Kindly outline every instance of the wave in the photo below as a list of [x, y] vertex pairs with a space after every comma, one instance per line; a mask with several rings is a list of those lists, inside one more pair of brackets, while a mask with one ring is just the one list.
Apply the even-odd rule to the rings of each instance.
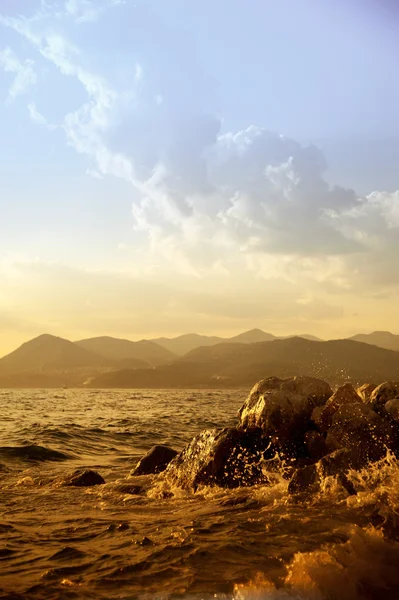
[[31, 444], [27, 445], [19, 446], [6, 446], [0, 447], [0, 456], [3, 456], [7, 458], [14, 458], [36, 462], [53, 461], [61, 461], [70, 459], [73, 457], [65, 453], [42, 446]]
[[399, 572], [397, 568], [399, 561], [399, 544], [388, 543], [381, 532], [372, 527], [365, 530], [352, 525], [348, 541], [342, 544], [332, 544], [310, 553], [297, 553], [286, 568], [286, 575], [282, 581], [276, 581], [261, 574], [247, 584], [235, 584], [233, 600], [281, 600], [285, 599], [306, 600], [384, 600], [388, 598], [397, 598], [399, 582]]

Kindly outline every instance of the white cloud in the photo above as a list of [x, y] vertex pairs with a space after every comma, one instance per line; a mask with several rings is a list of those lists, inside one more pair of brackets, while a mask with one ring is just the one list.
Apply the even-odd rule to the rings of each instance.
[[98, 0], [95, 1], [91, 0], [67, 0], [65, 3], [65, 11], [66, 15], [74, 18], [77, 23], [84, 23], [95, 22], [110, 8], [120, 5], [125, 4], [125, 0], [110, 0], [106, 1]]
[[19, 59], [11, 48], [8, 47], [0, 52], [0, 64], [6, 72], [14, 74], [14, 78], [8, 93], [8, 100], [11, 101], [17, 97], [26, 93], [37, 84], [37, 76], [34, 67], [34, 61], [30, 59], [20, 60]]
[[[197, 86], [191, 102], [188, 92], [187, 73], [195, 72], [194, 66], [169, 81], [167, 65], [155, 75], [145, 62], [145, 78], [141, 62], [133, 61], [128, 89], [124, 89], [90, 67], [84, 53], [55, 28], [40, 27], [37, 19], [3, 18], [3, 22], [20, 34], [65, 77], [78, 81], [87, 95], [80, 107], [66, 114], [62, 125], [68, 142], [76, 151], [86, 156], [90, 163], [88, 174], [98, 176], [113, 175], [134, 186], [141, 199], [132, 206], [134, 229], [147, 234], [148, 241], [140, 256], [150, 264], [172, 264], [175, 270], [198, 278], [205, 273], [249, 272], [267, 279], [276, 269], [279, 279], [298, 283], [304, 276], [316, 284], [345, 290], [376, 285], [399, 285], [399, 275], [393, 259], [399, 251], [399, 193], [375, 192], [361, 199], [351, 190], [329, 185], [324, 178], [326, 162], [322, 152], [314, 146], [304, 147], [296, 141], [254, 125], [237, 132], [221, 133], [221, 119], [199, 108]], [[94, 3], [87, 0], [68, 0], [62, 18], [71, 17], [79, 21], [97, 18], [103, 9], [117, 3]], [[47, 120], [31, 104], [30, 115], [35, 122], [45, 124]]]

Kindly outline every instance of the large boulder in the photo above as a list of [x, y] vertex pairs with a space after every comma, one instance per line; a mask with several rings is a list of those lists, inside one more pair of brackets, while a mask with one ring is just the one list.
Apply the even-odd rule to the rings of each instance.
[[312, 420], [320, 431], [325, 432], [328, 430], [332, 423], [333, 417], [340, 407], [349, 404], [363, 402], [354, 388], [350, 383], [346, 383], [346, 384], [338, 388], [334, 393], [327, 401], [325, 405], [316, 407], [312, 413]]
[[369, 462], [376, 461], [383, 457], [386, 453], [387, 448], [391, 448], [395, 440], [394, 432], [390, 423], [375, 412], [370, 405], [361, 403], [352, 403], [341, 406], [333, 415], [332, 424], [327, 433], [326, 443], [330, 451], [342, 448], [346, 448], [352, 452], [352, 460], [355, 468], [360, 468]]
[[376, 387], [370, 396], [369, 401], [370, 406], [372, 407], [374, 411], [380, 414], [383, 414], [385, 405], [388, 401], [399, 397], [399, 382], [390, 382], [385, 382]]
[[266, 483], [267, 479], [262, 471], [261, 462], [264, 452], [268, 448], [269, 441], [261, 435], [261, 431], [243, 431], [236, 428], [225, 428], [221, 430], [215, 429], [203, 431], [188, 444], [179, 455], [174, 458], [161, 476], [173, 486], [195, 491], [199, 485], [216, 485], [221, 487], [234, 488], [242, 486], [250, 486], [259, 483]]
[[352, 452], [346, 449], [339, 449], [322, 458], [316, 463], [296, 470], [293, 474], [288, 487], [289, 494], [311, 494], [319, 492], [323, 481], [326, 477], [331, 476], [336, 477], [349, 494], [354, 494], [356, 493], [346, 474], [349, 469], [353, 468], [354, 464]]
[[290, 452], [290, 448], [295, 455], [295, 449], [302, 444], [305, 432], [311, 428], [310, 418], [314, 408], [325, 404], [332, 394], [329, 384], [319, 379], [308, 377], [296, 377], [285, 379], [281, 379], [273, 377], [261, 381], [254, 386], [240, 411], [240, 425], [241, 429], [256, 428], [261, 429], [264, 435], [273, 439], [276, 446]]
[[132, 476], [136, 476], [150, 474], [156, 474], [164, 471], [170, 462], [178, 453], [177, 451], [165, 445], [154, 445], [149, 451], [149, 452], [140, 459], [131, 473]]

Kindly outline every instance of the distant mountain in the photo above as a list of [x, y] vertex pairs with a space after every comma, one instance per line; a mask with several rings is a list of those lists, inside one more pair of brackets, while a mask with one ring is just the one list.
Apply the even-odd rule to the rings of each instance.
[[306, 339], [312, 341], [316, 341], [320, 342], [321, 341], [326, 341], [322, 339], [312, 335], [304, 333], [305, 334], [301, 334], [286, 336], [279, 336], [278, 339], [289, 339], [294, 337], [298, 337], [304, 339]]
[[224, 338], [216, 336], [210, 336], [195, 334], [186, 334], [173, 338], [158, 338], [151, 340], [168, 349], [178, 355], [182, 356], [196, 348], [203, 347], [207, 347], [226, 342], [235, 343], [251, 343], [274, 340], [276, 337], [259, 329], [254, 329], [229, 338]]
[[390, 379], [399, 380], [399, 353], [351, 340], [335, 340], [317, 342], [296, 337], [287, 339], [249, 344], [225, 343], [195, 349], [171, 364], [158, 367], [151, 370], [128, 370], [106, 373], [96, 378], [91, 382], [90, 387], [174, 387], [211, 387], [248, 386], [262, 378], [274, 375], [282, 377], [297, 375], [307, 375], [322, 378], [334, 385], [348, 381], [358, 384], [366, 382], [378, 383]]
[[43, 334], [23, 344], [17, 349], [4, 357], [0, 359], [0, 375], [9, 375], [17, 373], [52, 371], [58, 369], [69, 370], [71, 369], [109, 367], [112, 362], [65, 339], [47, 334]]
[[152, 341], [144, 340], [135, 342], [128, 340], [115, 338], [107, 336], [102, 336], [78, 341], [74, 343], [79, 347], [97, 354], [113, 361], [123, 361], [123, 366], [133, 368], [140, 367], [156, 366], [170, 362], [177, 358], [173, 352]]
[[204, 346], [211, 346], [225, 341], [223, 338], [215, 336], [207, 336], [194, 333], [190, 334], [186, 334], [173, 338], [168, 338], [162, 337], [153, 339], [151, 341], [176, 354], [181, 356], [196, 348]]
[[387, 331], [376, 331], [369, 334], [359, 334], [354, 336], [349, 339], [373, 345], [390, 350], [399, 351], [399, 336], [391, 333]]
[[223, 340], [224, 342], [235, 343], [243, 343], [247, 344], [254, 343], [269, 341], [273, 341], [277, 336], [265, 332], [259, 329], [253, 329], [237, 335], [233, 337]]

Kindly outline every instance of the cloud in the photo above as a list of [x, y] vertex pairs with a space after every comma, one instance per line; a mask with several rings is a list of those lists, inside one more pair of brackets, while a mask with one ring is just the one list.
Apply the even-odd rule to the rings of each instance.
[[102, 16], [104, 12], [113, 7], [124, 4], [126, 0], [109, 0], [105, 2], [100, 0], [93, 1], [91, 0], [67, 0], [65, 3], [65, 14], [72, 17], [79, 23], [95, 22]]
[[[137, 53], [127, 60], [123, 80], [92, 66], [86, 52], [72, 42], [56, 24], [72, 19], [81, 22], [100, 19], [103, 9], [120, 4], [115, 2], [94, 3], [88, 0], [68, 0], [58, 12], [47, 5], [33, 18], [2, 18], [3, 23], [21, 35], [63, 76], [79, 83], [85, 93], [84, 103], [65, 114], [62, 125], [68, 144], [88, 159], [87, 172], [96, 177], [115, 176], [133, 187], [137, 198], [132, 205], [133, 226], [140, 240], [146, 235], [146, 242], [136, 249], [136, 256], [150, 268], [169, 269], [196, 278], [250, 272], [252, 276], [267, 279], [276, 271], [280, 280], [299, 283], [304, 278], [315, 285], [342, 291], [399, 285], [399, 275], [395, 257], [399, 250], [399, 193], [375, 192], [362, 198], [352, 190], [330, 185], [325, 179], [326, 161], [322, 152], [313, 145], [305, 146], [288, 137], [254, 125], [238, 131], [226, 132], [222, 118], [211, 107], [204, 89], [209, 87], [189, 41], [156, 20], [142, 7], [133, 13], [123, 12], [123, 18], [132, 23], [133, 33], [129, 30], [129, 48], [137, 44]], [[46, 124], [46, 118], [30, 105], [31, 118], [37, 123]], [[45, 27], [41, 21], [52, 16], [53, 28]]]
[[14, 78], [8, 93], [8, 101], [13, 101], [19, 96], [26, 93], [37, 84], [37, 76], [34, 67], [34, 61], [30, 59], [26, 59], [23, 61], [19, 60], [15, 53], [11, 48], [8, 47], [0, 52], [0, 64], [6, 72], [14, 74]]

